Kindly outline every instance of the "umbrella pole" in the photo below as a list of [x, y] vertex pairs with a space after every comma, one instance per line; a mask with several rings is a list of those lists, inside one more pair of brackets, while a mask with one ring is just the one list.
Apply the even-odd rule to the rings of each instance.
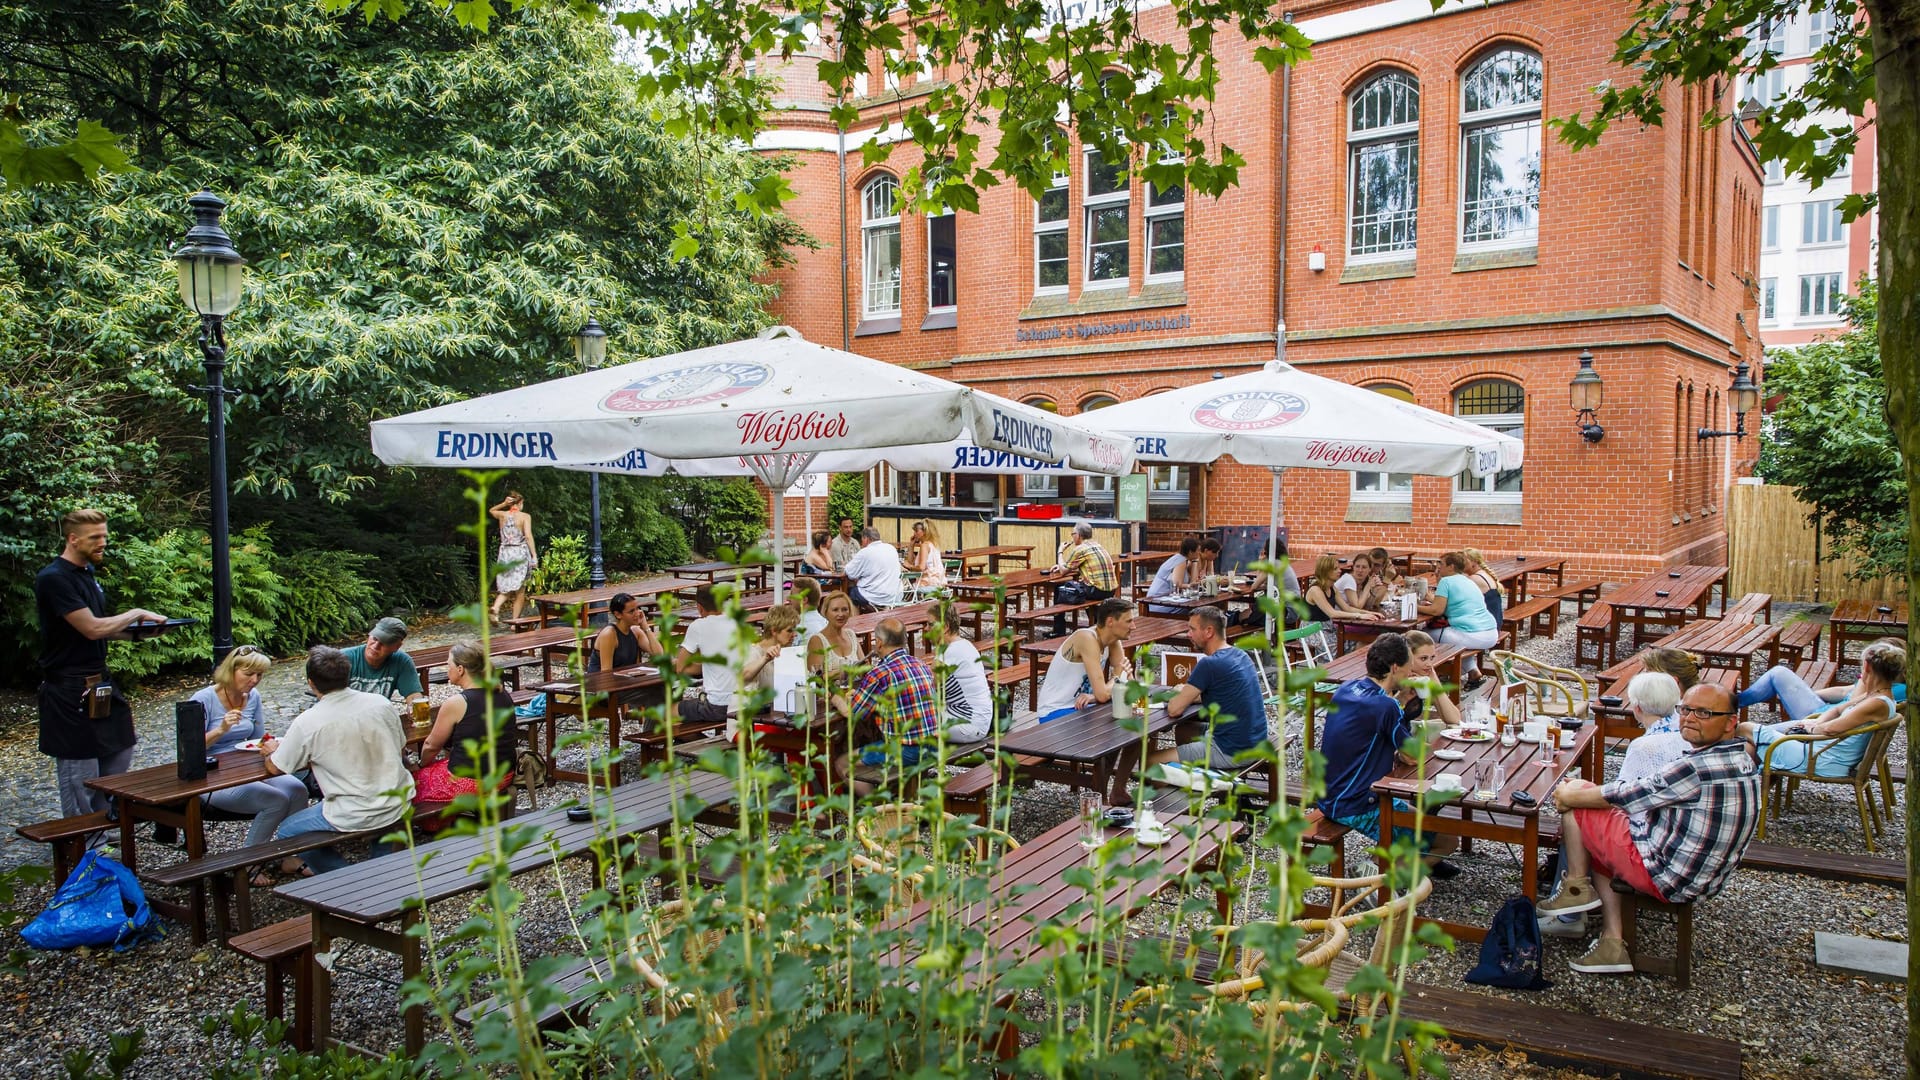
[[[1267, 561], [1270, 565], [1277, 561], [1278, 536], [1283, 516], [1282, 468], [1272, 468], [1272, 486], [1269, 535], [1267, 549]], [[1267, 585], [1269, 595], [1279, 596], [1281, 575], [1276, 572], [1269, 572]], [[1266, 630], [1269, 641], [1277, 641], [1273, 617], [1269, 614], [1266, 619]]]
[[773, 596], [775, 604], [783, 602], [784, 546], [784, 487], [775, 489], [772, 514], [773, 530], [772, 546], [773, 550], [772, 582]]

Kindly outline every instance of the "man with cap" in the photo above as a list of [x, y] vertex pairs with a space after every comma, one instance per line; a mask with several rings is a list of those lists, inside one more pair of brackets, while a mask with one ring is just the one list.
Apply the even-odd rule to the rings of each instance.
[[397, 690], [407, 702], [424, 697], [424, 690], [413, 660], [401, 647], [409, 630], [402, 620], [390, 616], [380, 619], [370, 631], [365, 644], [343, 650], [350, 667], [349, 685], [351, 689], [388, 698]]

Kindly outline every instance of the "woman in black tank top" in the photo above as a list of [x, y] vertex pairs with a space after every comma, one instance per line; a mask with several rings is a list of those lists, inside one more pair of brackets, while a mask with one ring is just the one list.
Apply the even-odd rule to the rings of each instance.
[[600, 630], [587, 657], [587, 671], [618, 670], [638, 664], [663, 652], [657, 637], [641, 609], [638, 599], [627, 593], [618, 593], [609, 600], [610, 622]]

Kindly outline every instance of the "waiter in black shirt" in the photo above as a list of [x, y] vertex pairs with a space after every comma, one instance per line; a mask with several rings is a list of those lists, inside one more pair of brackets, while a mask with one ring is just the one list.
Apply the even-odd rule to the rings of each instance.
[[39, 661], [43, 678], [39, 693], [40, 751], [54, 758], [62, 815], [71, 817], [106, 809], [106, 797], [86, 786], [86, 780], [127, 771], [136, 737], [130, 707], [107, 673], [107, 641], [134, 639], [136, 623], [164, 623], [164, 616], [139, 608], [108, 617], [105, 591], [95, 578], [95, 567], [104, 560], [108, 534], [106, 515], [98, 510], [76, 509], [61, 518], [64, 551], [35, 577], [34, 589], [43, 640]]

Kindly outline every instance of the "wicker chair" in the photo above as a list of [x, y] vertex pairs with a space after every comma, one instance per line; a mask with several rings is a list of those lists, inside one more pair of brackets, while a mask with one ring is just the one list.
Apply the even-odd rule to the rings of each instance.
[[1518, 653], [1502, 650], [1492, 650], [1488, 655], [1506, 674], [1510, 681], [1517, 681], [1525, 686], [1528, 697], [1529, 715], [1537, 717], [1558, 716], [1586, 719], [1590, 714], [1592, 702], [1597, 693], [1595, 686], [1583, 674], [1571, 669], [1555, 667]]
[[[864, 872], [887, 872], [897, 877], [896, 894], [890, 898], [890, 907], [905, 908], [917, 900], [924, 882], [923, 872], [902, 872], [903, 865], [908, 861], [909, 849], [919, 845], [924, 807], [915, 803], [891, 803], [864, 809], [854, 823], [853, 835], [867, 855], [854, 855], [855, 869]], [[964, 859], [970, 865], [985, 861], [997, 842], [1010, 852], [1022, 846], [1010, 834], [1000, 829], [983, 827], [973, 820], [942, 811], [947, 827], [973, 837]], [[915, 853], [923, 860], [933, 860], [939, 853], [924, 849]]]
[[[1893, 780], [1886, 756], [1894, 735], [1904, 724], [1909, 703], [1903, 703], [1888, 720], [1856, 729], [1845, 737], [1867, 736], [1869, 741], [1857, 765], [1845, 776], [1835, 777], [1816, 775], [1818, 759], [1843, 740], [1803, 734], [1782, 735], [1767, 746], [1762, 762], [1761, 814], [1757, 838], [1765, 840], [1770, 795], [1775, 814], [1791, 809], [1791, 796], [1801, 782], [1845, 785], [1853, 788], [1868, 853], [1875, 852], [1875, 839], [1883, 830], [1879, 809], [1873, 805], [1874, 781], [1877, 777], [1886, 815], [1890, 821], [1894, 812]], [[1809, 747], [1807, 761], [1802, 770], [1792, 771], [1775, 768], [1771, 762], [1779, 746], [1791, 742], [1807, 743], [1828, 742], [1826, 747]]]

